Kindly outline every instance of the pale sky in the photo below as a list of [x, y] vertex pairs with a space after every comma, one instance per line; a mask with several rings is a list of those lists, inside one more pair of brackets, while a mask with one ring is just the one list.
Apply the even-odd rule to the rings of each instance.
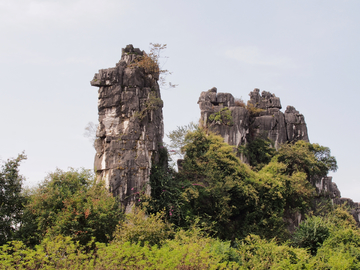
[[167, 80], [179, 85], [175, 90], [163, 90], [165, 132], [199, 119], [200, 111], [197, 103], [200, 93], [216, 86], [219, 92], [228, 92], [247, 101], [249, 92], [256, 88], [274, 93], [280, 97], [284, 112], [287, 105], [292, 105], [305, 116], [311, 142], [329, 147], [337, 159], [339, 168], [336, 173], [331, 173], [343, 196], [360, 202], [360, 174], [357, 170], [360, 163], [360, 144], [357, 140], [360, 129], [359, 91], [360, 81], [360, 1], [333, 0], [319, 1], [236, 0], [230, 1], [110, 0], [0, 0], [0, 27], [1, 31], [0, 62], [2, 81], [0, 104], [0, 158], [4, 160], [25, 151], [29, 159], [21, 164], [21, 172], [26, 178], [26, 185], [33, 186], [58, 167], [62, 169], [82, 167], [92, 169], [95, 152], [89, 140], [82, 135], [88, 122], [97, 122], [97, 87], [90, 87], [90, 81], [99, 69], [114, 67], [121, 57], [121, 49], [129, 43], [143, 50], [149, 50], [149, 43], [166, 43], [168, 47], [165, 53], [168, 58], [165, 67], [174, 73]]

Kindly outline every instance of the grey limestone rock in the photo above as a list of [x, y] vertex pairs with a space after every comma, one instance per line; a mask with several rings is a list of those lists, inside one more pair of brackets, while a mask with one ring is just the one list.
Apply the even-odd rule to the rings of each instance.
[[[229, 144], [234, 146], [238, 146], [246, 143], [246, 136], [248, 132], [249, 114], [247, 110], [243, 107], [235, 106], [234, 102], [234, 98], [231, 94], [227, 93], [217, 93], [217, 89], [215, 87], [207, 91], [202, 92], [199, 99], [198, 103], [200, 107], [201, 113], [201, 121], [204, 125], [209, 126], [211, 130], [223, 137], [225, 142]], [[212, 114], [221, 113], [221, 110], [228, 108], [231, 115], [232, 120], [227, 123], [218, 124], [209, 120], [209, 118]]]
[[[249, 105], [252, 105], [258, 111], [252, 115], [252, 123], [250, 126], [250, 132], [251, 138], [249, 139], [253, 139], [256, 137], [261, 137], [268, 138], [273, 141], [276, 149], [278, 149], [281, 144], [292, 141], [288, 139], [288, 124], [285, 117], [284, 113], [279, 110], [283, 107], [281, 105], [280, 98], [276, 97], [275, 94], [266, 91], [262, 91], [261, 96], [259, 89], [255, 88], [249, 95], [250, 96]], [[302, 140], [308, 141], [307, 134], [306, 124], [304, 124], [304, 128], [305, 132], [304, 136], [297, 139]]]
[[156, 74], [147, 74], [143, 68], [129, 65], [135, 60], [143, 56], [143, 52], [129, 44], [122, 52], [121, 60], [113, 68], [98, 70], [90, 84], [99, 87], [98, 96], [99, 125], [97, 132], [97, 139], [95, 143], [96, 152], [94, 164], [98, 179], [103, 179], [111, 192], [120, 199], [127, 212], [138, 198], [138, 194], [143, 191], [150, 195], [149, 179], [151, 166], [159, 160], [159, 147], [161, 147], [164, 133], [163, 124], [162, 102]]
[[320, 195], [329, 197], [331, 199], [336, 199], [341, 198], [341, 194], [336, 184], [332, 182], [332, 177], [328, 176], [324, 176], [319, 180], [312, 181], [315, 183], [313, 183], [316, 188], [317, 194]]
[[[250, 98], [248, 104], [256, 110], [252, 111], [235, 103], [234, 97], [229, 93], [218, 93], [215, 87], [207, 91], [202, 92], [198, 102], [201, 112], [201, 122], [210, 129], [224, 138], [224, 141], [235, 147], [246, 144], [248, 141], [260, 136], [271, 139], [274, 143], [275, 148], [279, 148], [281, 144], [292, 141], [299, 140], [309, 141], [308, 138], [306, 124], [303, 116], [290, 105], [284, 114], [280, 109], [282, 108], [280, 98], [269, 92], [263, 90], [260, 96], [260, 90], [256, 88], [249, 94]], [[232, 122], [211, 121], [211, 115], [216, 114], [227, 108], [231, 113]]]
[[302, 140], [309, 141], [306, 124], [304, 118], [304, 116], [297, 111], [293, 106], [287, 106], [285, 113], [285, 118], [287, 133], [287, 140], [289, 141], [293, 141]]

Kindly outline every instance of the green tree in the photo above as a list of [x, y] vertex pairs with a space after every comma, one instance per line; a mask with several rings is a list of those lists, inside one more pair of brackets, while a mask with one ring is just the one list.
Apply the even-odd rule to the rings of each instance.
[[275, 157], [277, 161], [283, 163], [287, 165], [287, 173], [291, 175], [292, 174], [299, 171], [306, 173], [309, 181], [315, 177], [321, 177], [326, 176], [329, 171], [337, 171], [337, 163], [335, 157], [331, 155], [330, 149], [327, 147], [321, 146], [318, 144], [313, 144], [303, 141], [298, 141], [294, 144], [284, 144], [277, 152]]
[[15, 231], [16, 232], [21, 221], [23, 206], [25, 199], [21, 193], [22, 191], [22, 184], [24, 179], [19, 173], [19, 166], [21, 161], [26, 159], [26, 155], [23, 153], [14, 159], [8, 159], [5, 164], [1, 166], [0, 177], [0, 245], [1, 245], [13, 239]]
[[186, 135], [187, 139], [191, 142], [184, 146], [185, 156], [182, 169], [179, 173], [179, 177], [184, 184], [185, 189], [183, 195], [184, 199], [183, 215], [191, 217], [200, 216], [200, 224], [204, 224], [215, 235], [225, 239], [241, 238], [250, 233], [255, 233], [267, 238], [277, 237], [284, 240], [288, 235], [286, 220], [293, 217], [297, 213], [304, 213], [309, 207], [310, 200], [313, 194], [314, 190], [307, 178], [306, 172], [296, 171], [289, 173], [287, 164], [279, 162], [275, 157], [258, 172], [252, 170], [238, 159], [233, 151], [233, 147], [223, 142], [223, 138], [203, 129], [199, 129]]
[[116, 230], [114, 234], [114, 241], [125, 243], [125, 242], [138, 243], [143, 246], [145, 243], [150, 246], [157, 245], [159, 246], [165, 242], [170, 236], [174, 234], [170, 224], [164, 221], [163, 220], [163, 213], [159, 212], [155, 214], [151, 214], [147, 216], [143, 210], [137, 208], [133, 208], [132, 212], [126, 215], [125, 219], [120, 223]]
[[330, 235], [330, 225], [323, 217], [311, 216], [313, 217], [308, 217], [305, 221], [301, 223], [295, 232], [292, 240], [295, 246], [303, 248], [308, 248], [311, 254], [314, 255], [316, 254], [317, 250]]
[[179, 173], [179, 177], [182, 181], [186, 181], [190, 184], [184, 186], [184, 195], [185, 200], [184, 209], [185, 216], [189, 216], [189, 221], [193, 221], [195, 217], [199, 216], [201, 225], [214, 235], [224, 238], [230, 239], [241, 236], [248, 217], [248, 213], [252, 212], [258, 198], [256, 189], [254, 186], [254, 173], [236, 157], [232, 147], [223, 142], [223, 138], [210, 132], [208, 133], [203, 129], [198, 129], [193, 132], [189, 132], [185, 138], [192, 142], [184, 146], [185, 156], [183, 164], [183, 168]]
[[185, 183], [176, 178], [176, 173], [174, 169], [168, 166], [169, 156], [166, 147], [160, 146], [159, 153], [159, 162], [152, 165], [150, 177], [151, 197], [141, 193], [140, 203], [149, 215], [164, 211], [165, 213], [165, 217], [172, 222], [177, 223], [183, 216], [181, 211], [181, 207], [183, 204], [182, 191], [184, 187]]
[[167, 136], [169, 138], [170, 142], [167, 146], [169, 149], [171, 157], [175, 155], [181, 158], [185, 157], [184, 156], [184, 150], [182, 150], [185, 145], [189, 143], [189, 141], [185, 139], [187, 133], [190, 132], [194, 131], [198, 129], [198, 125], [193, 122], [191, 122], [187, 125], [181, 126], [176, 126], [178, 127], [174, 130], [168, 133]]
[[43, 182], [36, 188], [30, 192], [29, 199], [24, 212], [24, 223], [20, 231], [20, 237], [28, 244], [32, 245], [37, 244], [47, 235], [51, 236], [58, 235], [70, 236], [76, 241], [80, 241], [80, 244], [87, 244], [93, 236], [97, 242], [107, 242], [112, 239], [112, 235], [115, 228], [122, 216], [122, 212], [117, 201], [105, 188], [102, 182], [96, 182], [93, 175], [90, 171], [85, 169], [64, 171], [58, 169], [53, 173], [49, 174]]
[[239, 146], [239, 152], [243, 153], [247, 158], [249, 161], [250, 166], [255, 170], [257, 171], [261, 169], [263, 167], [270, 162], [276, 151], [270, 139], [255, 138], [254, 140], [249, 142], [245, 145]]
[[258, 197], [259, 196], [258, 204], [255, 211], [251, 214], [256, 222], [250, 224], [248, 229], [252, 233], [260, 235], [269, 239], [275, 237], [282, 240], [286, 239], [289, 235], [287, 228], [287, 224], [286, 220], [290, 219], [294, 219], [294, 215], [301, 213], [305, 213], [309, 208], [314, 189], [311, 184], [307, 181], [306, 174], [302, 172], [298, 172], [288, 175], [286, 171], [286, 165], [272, 160], [271, 162], [256, 173]]

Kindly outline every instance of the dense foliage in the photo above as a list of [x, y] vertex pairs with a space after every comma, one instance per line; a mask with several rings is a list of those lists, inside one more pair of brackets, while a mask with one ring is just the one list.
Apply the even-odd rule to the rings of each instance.
[[[256, 235], [250, 234], [242, 240], [235, 240], [232, 245], [229, 241], [223, 241], [207, 236], [195, 226], [187, 230], [171, 231], [166, 223], [154, 215], [150, 215], [147, 219], [143, 218], [142, 214], [134, 213], [128, 215], [128, 226], [120, 226], [114, 240], [108, 244], [96, 242], [91, 244], [96, 247], [90, 251], [85, 246], [73, 241], [70, 236], [48, 236], [38, 245], [33, 249], [26, 246], [20, 241], [13, 241], [0, 247], [0, 269], [325, 269], [359, 269], [360, 263], [360, 232], [351, 221], [351, 217], [344, 210], [338, 209], [322, 219], [329, 218], [328, 226], [329, 232], [323, 243], [318, 246], [317, 253], [313, 254], [305, 248], [293, 246], [288, 242], [280, 244], [274, 239], [266, 240]], [[164, 231], [156, 227], [168, 228], [169, 235], [164, 235]], [[160, 244], [156, 245], [146, 239], [153, 239]], [[136, 237], [144, 236], [144, 238], [136, 240]]]
[[[186, 153], [181, 169], [178, 174], [170, 173], [160, 169], [153, 172], [151, 183], [158, 183], [152, 196], [152, 203], [158, 205], [157, 210], [164, 208], [170, 210], [163, 202], [170, 202], [174, 210], [171, 217], [172, 222], [181, 227], [189, 227], [198, 218], [200, 226], [213, 236], [231, 240], [244, 237], [250, 233], [255, 233], [268, 238], [275, 237], [282, 238], [287, 237], [287, 224], [286, 220], [292, 218], [295, 213], [304, 213], [308, 207], [314, 190], [308, 181], [305, 173], [300, 171], [288, 173], [286, 164], [277, 161], [278, 157], [272, 150], [273, 159], [262, 164], [262, 170], [254, 171], [236, 157], [232, 147], [223, 142], [222, 138], [203, 129], [197, 129], [187, 133], [185, 138], [187, 143], [182, 149]], [[163, 200], [166, 195], [170, 195], [167, 200]], [[163, 191], [159, 193], [155, 190]], [[167, 190], [171, 192], [163, 192]]]
[[212, 134], [206, 134], [205, 130], [200, 129], [187, 134], [191, 142], [184, 147], [186, 153], [182, 169], [178, 176], [181, 181], [186, 183], [183, 194], [185, 202], [183, 209], [184, 215], [188, 217], [188, 222], [193, 223], [196, 217], [200, 217], [200, 223], [215, 235], [227, 239], [231, 239], [235, 237], [235, 233], [242, 233], [242, 229], [248, 221], [247, 213], [253, 212], [258, 196], [254, 181], [253, 172], [234, 155], [232, 147], [224, 143], [222, 137]]
[[281, 147], [277, 153], [277, 161], [287, 165], [286, 170], [288, 174], [292, 174], [300, 171], [306, 173], [308, 181], [310, 181], [314, 178], [326, 176], [329, 171], [337, 171], [337, 163], [335, 157], [331, 156], [330, 149], [327, 147], [321, 146], [318, 144], [311, 144], [304, 141], [298, 141], [294, 144], [286, 144]]
[[[9, 162], [3, 168], [1, 176], [2, 183], [15, 179], [19, 185], [15, 197], [22, 202], [18, 217], [10, 223], [11, 232], [5, 240], [19, 239], [0, 246], [0, 269], [360, 269], [360, 232], [353, 218], [345, 208], [336, 208], [330, 204], [325, 212], [313, 212], [311, 207], [315, 190], [312, 183], [338, 167], [328, 148], [300, 141], [293, 144], [284, 145], [276, 152], [269, 141], [258, 139], [242, 153], [253, 154], [251, 167], [237, 159], [234, 148], [224, 143], [222, 138], [202, 128], [185, 128], [174, 136], [177, 146], [181, 145], [184, 159], [178, 172], [168, 166], [169, 156], [166, 147], [160, 147], [160, 161], [151, 168], [150, 184], [152, 192], [150, 197], [140, 194], [138, 205], [131, 213], [123, 214], [117, 201], [110, 195], [101, 182], [95, 182], [93, 174], [86, 170], [57, 171], [51, 174], [35, 189], [21, 193], [21, 178], [18, 174], [18, 166], [23, 156]], [[293, 233], [289, 221], [300, 215], [305, 218]], [[16, 217], [9, 212], [7, 216]]]
[[10, 159], [1, 166], [0, 177], [0, 245], [2, 245], [9, 241], [13, 239], [17, 228], [19, 223], [21, 222], [23, 206], [25, 199], [21, 193], [22, 189], [23, 177], [19, 173], [19, 168], [20, 162], [26, 158], [25, 154], [21, 154], [15, 159]]
[[239, 146], [239, 152], [243, 154], [246, 158], [247, 159], [249, 164], [252, 168], [252, 169], [257, 171], [261, 169], [262, 167], [270, 162], [275, 153], [275, 148], [274, 150], [273, 143], [268, 139], [263, 139], [259, 137], [249, 142], [245, 145], [243, 145]]
[[93, 174], [88, 170], [71, 170], [66, 172], [58, 169], [56, 172], [49, 174], [47, 178], [36, 188], [30, 192], [24, 212], [23, 224], [20, 229], [19, 234], [22, 240], [27, 244], [33, 246], [41, 241], [46, 236], [62, 235], [66, 236], [70, 236], [81, 244], [86, 244], [94, 237], [96, 241], [103, 242], [107, 242], [112, 238], [112, 234], [115, 228], [122, 216], [119, 205], [109, 192], [105, 188], [102, 183], [96, 183]]

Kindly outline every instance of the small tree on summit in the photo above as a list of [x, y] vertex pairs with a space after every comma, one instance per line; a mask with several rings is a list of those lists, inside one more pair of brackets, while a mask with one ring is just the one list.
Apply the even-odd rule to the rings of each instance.
[[[143, 56], [137, 58], [134, 63], [130, 64], [130, 67], [139, 67], [144, 69], [146, 73], [151, 73], [160, 75], [159, 76], [159, 80], [158, 80], [160, 87], [165, 87], [167, 85], [169, 88], [174, 88], [178, 85], [173, 84], [170, 82], [168, 82], [168, 86], [166, 83], [166, 76], [171, 74], [170, 70], [162, 69], [160, 62], [161, 56], [161, 52], [167, 48], [167, 44], [151, 43], [150, 44], [150, 52], [148, 53], [144, 52]], [[163, 57], [166, 59], [169, 57]]]

